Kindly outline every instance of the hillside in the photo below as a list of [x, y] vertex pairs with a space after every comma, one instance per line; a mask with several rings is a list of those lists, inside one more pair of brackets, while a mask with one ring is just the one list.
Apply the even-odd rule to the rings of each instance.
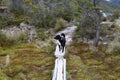
[[120, 8], [120, 4], [119, 0], [110, 0], [109, 2], [104, 0], [101, 0], [99, 4], [100, 8], [101, 6], [102, 8], [105, 12], [112, 12], [112, 10], [119, 10]]
[[[53, 75], [53, 71], [55, 66], [55, 61], [57, 57], [54, 55], [56, 46], [58, 41], [62, 40], [63, 36], [57, 41], [54, 38], [57, 34], [64, 33], [66, 38], [65, 55], [64, 57], [67, 61], [66, 66], [66, 80], [120, 80], [120, 17], [120, 13], [119, 11], [120, 7], [115, 4], [108, 2], [104, 0], [0, 0], [0, 80], [51, 80]], [[111, 13], [114, 15], [106, 16], [104, 17], [101, 13], [101, 9], [103, 9], [103, 12]], [[58, 51], [60, 51], [61, 44], [59, 43], [60, 46]], [[59, 59], [63, 58], [60, 55]], [[116, 12], [112, 13], [115, 9]], [[95, 1], [95, 5], [93, 2], [91, 1]]]
[[[112, 80], [110, 79], [116, 80], [120, 78], [119, 76], [120, 72], [119, 73], [120, 68], [120, 64], [119, 57], [120, 57], [119, 53], [113, 54], [104, 54], [105, 45], [103, 48], [103, 46], [98, 49], [100, 50], [96, 52], [89, 50], [89, 45], [85, 43], [75, 43], [77, 44], [73, 44], [67, 48], [68, 51], [66, 52], [67, 66], [67, 80], [80, 80], [78, 79], [87, 80]], [[2, 69], [2, 71], [0, 71], [0, 80], [5, 80], [3, 79], [12, 80], [51, 80], [52, 78], [52, 71], [54, 67], [54, 62], [55, 58], [52, 52], [48, 54], [44, 49], [38, 49], [31, 44], [24, 44], [22, 45], [21, 45], [7, 49], [3, 49], [2, 52], [2, 53], [6, 53], [10, 55], [10, 63], [8, 67]], [[5, 61], [5, 56], [0, 56], [1, 66], [5, 64], [4, 59]]]
[[111, 3], [115, 5], [120, 6], [120, 0], [110, 0]]

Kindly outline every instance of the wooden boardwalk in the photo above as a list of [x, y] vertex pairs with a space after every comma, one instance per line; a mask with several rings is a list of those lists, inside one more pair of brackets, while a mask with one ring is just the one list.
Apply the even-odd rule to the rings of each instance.
[[59, 51], [59, 48], [57, 44], [56, 48], [55, 55], [57, 58], [55, 61], [55, 65], [54, 69], [53, 76], [52, 80], [66, 80], [66, 59], [64, 57], [65, 53], [65, 49], [63, 53], [62, 51], [63, 50]]

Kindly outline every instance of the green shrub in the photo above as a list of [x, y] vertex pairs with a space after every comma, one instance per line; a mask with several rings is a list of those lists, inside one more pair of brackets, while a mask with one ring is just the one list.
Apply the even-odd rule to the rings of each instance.
[[112, 13], [114, 15], [108, 16], [109, 20], [113, 22], [113, 20], [114, 22], [116, 18], [117, 20], [120, 16], [120, 10], [113, 10]]
[[0, 56], [6, 56], [7, 54], [7, 53], [0, 51]]
[[38, 33], [38, 35], [39, 39], [43, 41], [48, 38], [48, 35], [45, 34], [43, 29], [41, 28], [39, 28]]
[[120, 53], [120, 46], [119, 37], [116, 33], [116, 35], [114, 39], [108, 46], [107, 52], [115, 54]]
[[53, 53], [55, 49], [56, 44], [53, 42], [54, 41], [50, 39], [48, 42], [49, 46], [47, 49], [47, 50], [49, 53]]
[[28, 38], [29, 37], [25, 34], [21, 34], [17, 40], [15, 41], [18, 43], [23, 43], [27, 42]]
[[17, 25], [18, 26], [22, 21], [23, 23], [23, 19], [19, 19], [15, 18], [16, 19], [10, 20], [7, 21], [7, 25]]
[[15, 41], [7, 38], [7, 37], [0, 32], [0, 46], [3, 47], [9, 47], [15, 44]]
[[46, 39], [46, 42], [44, 46], [41, 48], [48, 53], [53, 53], [55, 50], [55, 46], [56, 46], [52, 39], [48, 39], [47, 41]]
[[20, 43], [24, 43], [27, 42], [28, 38], [29, 37], [25, 34], [20, 34], [20, 35], [16, 40], [13, 36], [12, 38], [10, 35], [8, 39], [4, 34], [0, 33], [0, 46], [3, 47], [9, 47]]
[[57, 32], [63, 29], [63, 27], [64, 29], [67, 23], [67, 21], [63, 20], [65, 19], [60, 18], [59, 19], [58, 18], [55, 26], [54, 31]]
[[112, 17], [115, 19], [118, 19], [120, 16], [120, 10], [114, 10], [113, 13]]
[[7, 76], [7, 75], [0, 71], [0, 80], [10, 80]]
[[5, 27], [6, 25], [7, 27], [7, 18], [5, 16], [4, 17], [2, 13], [0, 13], [0, 29]]

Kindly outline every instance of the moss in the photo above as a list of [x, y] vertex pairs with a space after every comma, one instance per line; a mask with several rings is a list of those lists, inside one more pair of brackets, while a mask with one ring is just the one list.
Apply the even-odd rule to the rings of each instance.
[[8, 53], [1, 51], [0, 52], [0, 56], [6, 56]]
[[[12, 51], [9, 53], [11, 57], [10, 66], [4, 69], [3, 70], [3, 71], [7, 76], [12, 78], [12, 80], [30, 79], [35, 80], [40, 80], [38, 79], [46, 80], [50, 78], [51, 78], [52, 74], [52, 70], [54, 67], [54, 57], [52, 55], [44, 53], [43, 50], [37, 49], [32, 45], [34, 44], [22, 44], [18, 46], [17, 45], [13, 47], [9, 50], [10, 49], [5, 49], [4, 52]], [[45, 76], [47, 77], [44, 77]]]
[[20, 65], [12, 65], [14, 66], [9, 66], [9, 68], [3, 70], [4, 73], [10, 77], [14, 77], [19, 74], [19, 73], [25, 69], [24, 66]]
[[76, 78], [79, 79], [81, 78], [82, 80], [85, 76], [85, 74], [81, 72], [80, 72], [76, 74]]
[[[101, 52], [98, 51], [97, 53], [93, 51], [91, 51], [85, 52], [87, 51], [82, 49], [86, 48], [84, 47], [89, 45], [80, 44], [76, 45], [78, 44], [70, 45], [73, 47], [69, 48], [66, 48], [71, 50], [76, 49], [78, 53], [81, 52], [83, 52], [79, 55], [75, 53], [68, 53], [66, 54], [67, 64], [67, 79], [72, 80], [104, 80], [102, 79], [111, 80], [111, 79], [115, 80], [119, 79], [119, 74], [120, 74], [119, 70], [120, 70], [119, 58], [119, 54], [115, 54], [115, 55], [110, 54], [109, 56], [107, 55], [101, 59], [96, 59], [96, 57], [100, 56]], [[35, 48], [33, 44], [32, 43], [30, 44], [25, 44], [17, 45], [11, 48], [7, 49], [8, 48], [4, 49], [2, 48], [1, 50], [4, 52], [11, 52], [9, 53], [11, 57], [10, 66], [2, 70], [3, 74], [5, 74], [1, 76], [11, 77], [12, 79], [13, 80], [29, 79], [36, 80], [47, 80], [52, 78], [52, 70], [54, 69], [54, 65], [55, 57], [54, 58], [53, 54], [47, 54], [46, 51], [39, 49]]]
[[0, 80], [6, 80], [4, 79], [11, 80], [6, 74], [1, 71], [0, 72]]
[[26, 79], [27, 76], [23, 73], [21, 72], [16, 76], [15, 75], [14, 80]]
[[[85, 51], [84, 49], [86, 45], [85, 45], [81, 43], [77, 43], [77, 44], [70, 45], [73, 46], [68, 48], [70, 50], [68, 54], [67, 55], [67, 69], [69, 76], [68, 74], [68, 79], [73, 80], [80, 80], [78, 79], [85, 80], [104, 80], [102, 79], [111, 80], [111, 79], [115, 80], [119, 79], [119, 75], [118, 77], [119, 73], [120, 75], [119, 70], [119, 65], [120, 67], [119, 60], [119, 54], [113, 54], [115, 55], [111, 54], [107, 55], [107, 53], [103, 53], [101, 49], [101, 48], [105, 46], [101, 45], [100, 49], [96, 52], [95, 52], [91, 50]], [[106, 50], [106, 49], [107, 48], [103, 49]], [[105, 55], [104, 56], [104, 57], [101, 56]]]
[[87, 60], [87, 65], [99, 65], [103, 62], [101, 61], [99, 61], [94, 59], [91, 59]]

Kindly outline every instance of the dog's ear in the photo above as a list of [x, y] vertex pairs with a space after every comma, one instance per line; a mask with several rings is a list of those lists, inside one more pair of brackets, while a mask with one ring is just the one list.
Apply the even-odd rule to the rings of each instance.
[[61, 36], [65, 37], [65, 34], [63, 33], [61, 33]]

